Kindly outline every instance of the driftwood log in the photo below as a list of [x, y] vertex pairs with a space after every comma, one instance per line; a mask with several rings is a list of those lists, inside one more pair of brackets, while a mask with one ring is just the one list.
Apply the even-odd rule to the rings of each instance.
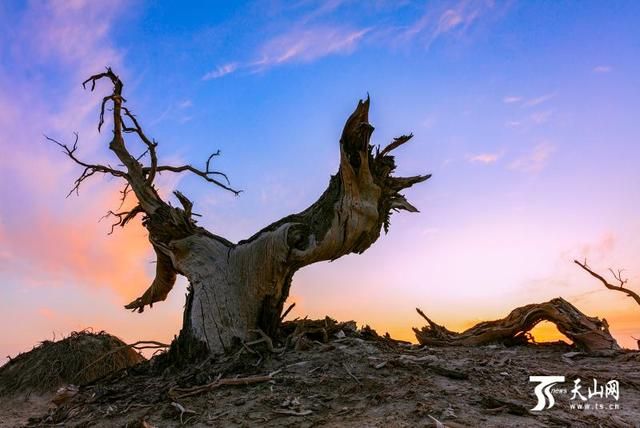
[[[125, 307], [140, 312], [167, 297], [179, 274], [185, 276], [190, 283], [180, 336], [173, 349], [184, 349], [177, 354], [221, 353], [237, 347], [257, 331], [272, 335], [276, 332], [295, 272], [305, 266], [321, 261], [333, 260], [351, 253], [361, 253], [370, 247], [389, 226], [391, 213], [402, 210], [413, 212], [418, 210], [400, 193], [405, 189], [428, 179], [429, 175], [406, 177], [391, 176], [397, 166], [391, 152], [410, 140], [413, 135], [402, 135], [383, 148], [369, 144], [374, 127], [368, 122], [369, 100], [360, 101], [346, 122], [340, 141], [336, 143], [339, 153], [338, 172], [331, 177], [327, 188], [315, 203], [299, 213], [289, 215], [267, 226], [247, 239], [234, 243], [197, 225], [192, 211], [193, 202], [180, 192], [174, 192], [181, 207], [174, 206], [160, 196], [154, 184], [155, 177], [161, 173], [192, 173], [217, 186], [237, 194], [230, 185], [225, 174], [211, 168], [212, 161], [220, 152], [212, 153], [202, 170], [190, 165], [164, 165], [159, 162], [156, 149], [157, 143], [146, 135], [137, 118], [125, 106], [122, 81], [110, 68], [103, 73], [93, 75], [85, 82], [93, 90], [99, 81], [111, 85], [111, 91], [102, 101], [98, 131], [104, 123], [106, 107], [111, 107], [112, 134], [109, 146], [122, 168], [84, 162], [77, 158], [77, 141], [71, 146], [49, 139], [61, 147], [69, 158], [84, 168], [71, 191], [77, 191], [83, 181], [96, 174], [108, 174], [124, 180], [123, 202], [130, 192], [137, 202], [129, 211], [109, 213], [116, 218], [114, 226], [123, 226], [140, 214], [149, 235], [149, 240], [157, 256], [156, 275], [149, 289]], [[145, 152], [138, 156], [132, 154], [130, 136], [144, 144]]]
[[529, 341], [528, 334], [540, 321], [549, 321], [556, 325], [559, 331], [572, 341], [579, 348], [585, 351], [613, 350], [621, 349], [609, 332], [607, 321], [585, 315], [574, 306], [562, 298], [558, 297], [547, 302], [535, 304], [531, 304], [514, 309], [507, 317], [498, 320], [482, 322], [460, 333], [450, 331], [443, 326], [437, 324], [430, 319], [418, 308], [417, 312], [429, 323], [420, 329], [413, 328], [417, 339], [422, 345], [465, 346], [476, 346], [499, 343], [508, 344], [525, 343]]

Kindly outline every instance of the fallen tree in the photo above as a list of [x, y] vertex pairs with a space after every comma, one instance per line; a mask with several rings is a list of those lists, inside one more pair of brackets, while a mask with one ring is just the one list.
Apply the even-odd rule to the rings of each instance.
[[616, 341], [610, 334], [606, 320], [588, 316], [582, 313], [574, 306], [562, 298], [558, 297], [547, 302], [522, 306], [511, 311], [507, 317], [498, 320], [482, 322], [460, 333], [450, 331], [443, 326], [436, 324], [418, 308], [418, 312], [429, 324], [419, 329], [413, 328], [417, 339], [422, 345], [476, 346], [499, 343], [508, 344], [520, 344], [529, 342], [528, 334], [540, 321], [548, 321], [556, 325], [559, 331], [572, 341], [579, 348], [586, 351], [613, 350], [620, 348]]
[[[172, 350], [180, 355], [206, 352], [215, 353], [227, 351], [248, 340], [252, 330], [271, 335], [277, 330], [294, 273], [302, 267], [320, 261], [333, 260], [350, 253], [362, 253], [378, 239], [382, 228], [387, 232], [391, 212], [402, 210], [413, 212], [419, 211], [399, 192], [427, 179], [431, 176], [395, 177], [391, 175], [396, 167], [392, 151], [409, 141], [413, 135], [400, 136], [384, 148], [371, 146], [370, 138], [374, 129], [368, 122], [369, 99], [360, 102], [345, 124], [339, 144], [339, 172], [330, 178], [328, 187], [316, 202], [300, 213], [289, 215], [264, 228], [246, 240], [234, 243], [197, 225], [192, 212], [193, 202], [179, 192], [174, 192], [181, 207], [174, 207], [160, 197], [154, 185], [155, 176], [163, 172], [192, 173], [219, 187], [237, 194], [224, 173], [211, 169], [211, 162], [220, 152], [210, 155], [203, 170], [190, 165], [164, 165], [159, 162], [156, 151], [157, 142], [146, 135], [136, 117], [124, 105], [123, 82], [110, 68], [103, 73], [97, 74], [84, 81], [94, 90], [97, 82], [105, 80], [111, 84], [113, 90], [102, 101], [98, 130], [102, 128], [105, 118], [105, 107], [112, 107], [112, 138], [108, 145], [124, 168], [118, 169], [108, 165], [87, 163], [76, 157], [77, 141], [71, 146], [49, 139], [60, 146], [68, 157], [84, 168], [72, 190], [77, 192], [83, 181], [96, 174], [107, 174], [125, 180], [122, 201], [132, 192], [137, 202], [131, 210], [108, 213], [117, 220], [112, 227], [123, 226], [140, 214], [157, 257], [155, 279], [142, 296], [129, 303], [126, 308], [142, 312], [145, 308], [165, 299], [175, 283], [178, 273], [190, 281], [180, 337]], [[137, 137], [147, 149], [139, 156], [132, 155], [125, 135]]]

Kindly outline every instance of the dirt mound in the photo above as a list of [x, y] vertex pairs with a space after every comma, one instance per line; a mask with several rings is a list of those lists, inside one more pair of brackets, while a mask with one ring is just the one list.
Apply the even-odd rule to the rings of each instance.
[[105, 332], [94, 333], [89, 331], [73, 332], [67, 337], [58, 341], [43, 341], [32, 350], [18, 355], [0, 368], [0, 396], [22, 391], [30, 391], [41, 392], [51, 391], [64, 384], [71, 384], [82, 385], [93, 381], [123, 368], [132, 366], [144, 360], [141, 355], [129, 347], [121, 340]]

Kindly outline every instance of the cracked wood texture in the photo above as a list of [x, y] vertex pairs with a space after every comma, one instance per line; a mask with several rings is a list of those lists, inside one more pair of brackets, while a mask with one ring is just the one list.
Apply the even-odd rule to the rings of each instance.
[[615, 339], [610, 335], [607, 321], [585, 315], [574, 306], [562, 298], [556, 298], [547, 302], [536, 304], [531, 304], [516, 308], [506, 318], [479, 323], [461, 333], [453, 332], [429, 319], [422, 311], [416, 309], [426, 320], [428, 324], [420, 329], [413, 329], [417, 339], [422, 345], [478, 346], [497, 343], [514, 344], [528, 342], [526, 334], [542, 321], [549, 321], [556, 325], [559, 331], [572, 341], [578, 347], [586, 351], [613, 350], [620, 349]]
[[[178, 166], [159, 165], [154, 141], [146, 136], [136, 118], [123, 104], [123, 83], [111, 69], [87, 79], [93, 91], [97, 81], [109, 80], [114, 90], [102, 103], [99, 130], [104, 121], [105, 104], [113, 104], [113, 138], [109, 146], [126, 170], [117, 170], [104, 166], [84, 163], [75, 157], [76, 144], [71, 148], [54, 140], [72, 160], [86, 168], [76, 183], [75, 191], [84, 179], [99, 171], [126, 180], [123, 201], [131, 190], [138, 203], [131, 211], [111, 214], [119, 219], [113, 226], [123, 226], [138, 214], [143, 214], [143, 224], [149, 232], [149, 239], [157, 255], [156, 275], [151, 285], [142, 296], [125, 307], [142, 312], [146, 306], [164, 300], [172, 288], [179, 273], [189, 280], [189, 288], [181, 333], [173, 348], [219, 353], [231, 350], [247, 340], [251, 330], [261, 329], [268, 334], [275, 334], [294, 273], [306, 265], [325, 260], [333, 260], [350, 253], [362, 253], [378, 239], [382, 229], [388, 230], [391, 212], [402, 210], [418, 212], [399, 192], [427, 179], [431, 176], [395, 177], [391, 175], [396, 166], [391, 152], [411, 139], [411, 135], [399, 137], [382, 150], [371, 145], [370, 138], [374, 128], [368, 123], [369, 99], [360, 102], [346, 122], [339, 144], [339, 171], [330, 178], [328, 187], [316, 202], [302, 212], [290, 215], [266, 227], [247, 239], [235, 244], [198, 226], [192, 216], [192, 202], [179, 192], [174, 193], [183, 208], [175, 207], [160, 198], [153, 184], [156, 174], [162, 172], [191, 172], [218, 186], [238, 194], [235, 190], [217, 179], [226, 175], [210, 169], [211, 155], [203, 171], [190, 165]], [[148, 147], [143, 156], [135, 157], [130, 153], [124, 134], [136, 136]], [[147, 153], [151, 164], [146, 167], [141, 160]]]
[[[390, 175], [395, 168], [394, 158], [386, 152], [374, 152], [369, 142], [373, 128], [368, 122], [369, 100], [359, 102], [354, 112], [347, 121], [340, 142], [340, 165], [338, 173], [331, 177], [328, 187], [318, 201], [302, 212], [288, 216], [268, 226], [249, 238], [235, 245], [213, 238], [205, 233], [196, 233], [182, 239], [172, 241], [169, 248], [176, 270], [189, 278], [193, 293], [188, 303], [184, 324], [197, 339], [205, 342], [210, 350], [230, 350], [241, 340], [246, 340], [248, 330], [260, 328], [268, 334], [275, 334], [294, 273], [302, 267], [316, 262], [335, 259], [350, 253], [362, 253], [379, 238], [382, 228], [388, 228], [390, 210], [417, 211], [398, 191], [425, 180], [430, 176], [395, 178]], [[400, 137], [394, 143], [408, 142], [409, 137]]]

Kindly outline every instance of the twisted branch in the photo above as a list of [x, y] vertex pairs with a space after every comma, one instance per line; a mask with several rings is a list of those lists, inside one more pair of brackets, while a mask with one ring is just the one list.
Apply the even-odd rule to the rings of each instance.
[[112, 167], [99, 164], [89, 164], [77, 158], [75, 154], [78, 147], [78, 133], [74, 131], [75, 139], [72, 147], [70, 147], [66, 144], [60, 142], [46, 135], [43, 136], [49, 141], [52, 142], [62, 148], [65, 154], [76, 163], [84, 167], [84, 169], [80, 176], [75, 180], [74, 185], [67, 195], [68, 198], [74, 192], [79, 196], [79, 188], [82, 182], [96, 173], [110, 174], [117, 177], [121, 177], [127, 179], [127, 173], [113, 168]]
[[[85, 180], [97, 173], [107, 174], [126, 179], [126, 184], [122, 193], [120, 209], [130, 192], [134, 192], [139, 202], [139, 206], [133, 212], [119, 213], [111, 211], [106, 215], [114, 215], [122, 220], [128, 218], [125, 222], [119, 221], [116, 225], [122, 226], [131, 219], [125, 215], [130, 213], [134, 216], [142, 212], [151, 215], [160, 207], [167, 205], [159, 196], [153, 184], [155, 178], [158, 172], [166, 171], [175, 173], [188, 172], [194, 173], [209, 182], [237, 195], [241, 192], [231, 187], [230, 182], [225, 173], [211, 169], [211, 161], [213, 157], [221, 155], [219, 150], [208, 157], [203, 171], [190, 165], [159, 165], [157, 153], [157, 142], [147, 136], [137, 118], [124, 104], [126, 100], [122, 95], [123, 83], [110, 67], [106, 71], [91, 76], [82, 83], [83, 87], [94, 91], [98, 80], [107, 79], [113, 86], [112, 93], [101, 100], [98, 128], [99, 133], [105, 121], [105, 111], [109, 103], [112, 103], [113, 121], [113, 138], [109, 144], [109, 148], [114, 152], [127, 171], [120, 170], [107, 165], [86, 163], [77, 158], [76, 154], [78, 139], [78, 134], [74, 132], [75, 140], [71, 147], [47, 136], [45, 138], [62, 148], [65, 154], [76, 163], [85, 168], [67, 196], [73, 193], [79, 194], [79, 187]], [[126, 146], [124, 134], [134, 134], [145, 144], [146, 150], [138, 157], [132, 156]], [[140, 161], [149, 153], [149, 165], [145, 166]], [[223, 177], [225, 183], [213, 177]], [[127, 118], [129, 125], [123, 120], [123, 116]]]
[[[145, 306], [165, 299], [175, 282], [177, 273], [165, 248], [167, 243], [174, 239], [184, 238], [198, 231], [192, 218], [192, 202], [179, 192], [174, 192], [184, 209], [176, 208], [162, 200], [153, 184], [158, 172], [166, 171], [178, 173], [191, 172], [216, 185], [237, 195], [241, 192], [232, 188], [227, 175], [211, 168], [212, 158], [219, 155], [219, 151], [210, 155], [206, 162], [204, 171], [189, 165], [174, 166], [170, 165], [159, 165], [157, 150], [158, 143], [146, 135], [137, 117], [123, 104], [127, 102], [123, 95], [123, 83], [110, 67], [103, 72], [92, 75], [82, 83], [83, 88], [94, 91], [99, 80], [107, 80], [112, 86], [111, 93], [101, 99], [98, 125], [100, 133], [105, 122], [105, 110], [112, 112], [112, 137], [108, 147], [116, 156], [124, 170], [113, 168], [109, 165], [93, 164], [82, 161], [76, 155], [79, 134], [75, 133], [75, 141], [71, 147], [47, 136], [46, 139], [61, 147], [66, 156], [85, 168], [69, 193], [78, 192], [81, 184], [87, 179], [97, 173], [108, 174], [125, 180], [124, 188], [120, 192], [120, 205], [116, 211], [111, 210], [102, 218], [113, 217], [117, 220], [111, 225], [110, 235], [117, 226], [123, 227], [139, 214], [144, 214], [143, 224], [147, 229], [157, 257], [156, 276], [152, 284], [143, 295], [125, 307], [142, 312]], [[137, 136], [147, 148], [140, 156], [133, 156], [126, 145], [125, 134]], [[120, 211], [131, 191], [136, 195], [137, 203], [131, 210]], [[143, 160], [148, 153], [149, 161], [147, 165], [143, 164]], [[223, 177], [224, 183], [215, 177]]]
[[602, 282], [605, 287], [611, 290], [619, 291], [625, 293], [629, 297], [633, 298], [638, 305], [640, 305], [640, 295], [637, 293], [623, 286], [628, 282], [628, 279], [622, 279], [621, 275], [624, 270], [620, 269], [616, 273], [610, 268], [609, 270], [613, 276], [620, 284], [617, 286], [610, 283], [601, 275], [592, 270], [588, 265], [586, 258], [583, 263], [577, 260], [574, 260], [574, 263], [581, 267], [582, 269], [586, 271], [592, 276]]
[[[205, 165], [205, 169], [203, 170], [198, 169], [189, 164], [180, 166], [162, 165], [164, 166], [156, 166], [155, 171], [160, 172], [165, 171], [177, 173], [188, 171], [199, 176], [205, 180], [233, 193], [237, 196], [241, 193], [241, 190], [237, 190], [230, 187], [230, 182], [227, 175], [219, 171], [212, 170], [210, 167], [211, 159], [216, 156], [221, 155], [219, 150], [216, 152], [211, 154], [208, 158]], [[224, 178], [227, 184], [225, 184], [213, 178], [212, 176], [220, 176]], [[143, 168], [143, 171], [151, 173], [152, 168]]]
[[111, 216], [119, 218], [117, 221], [111, 225], [111, 229], [108, 235], [112, 235], [116, 226], [124, 227], [128, 222], [134, 218], [139, 214], [144, 213], [142, 208], [139, 204], [129, 211], [120, 212], [116, 212], [109, 210], [106, 215], [101, 218], [101, 220], [107, 218]]

